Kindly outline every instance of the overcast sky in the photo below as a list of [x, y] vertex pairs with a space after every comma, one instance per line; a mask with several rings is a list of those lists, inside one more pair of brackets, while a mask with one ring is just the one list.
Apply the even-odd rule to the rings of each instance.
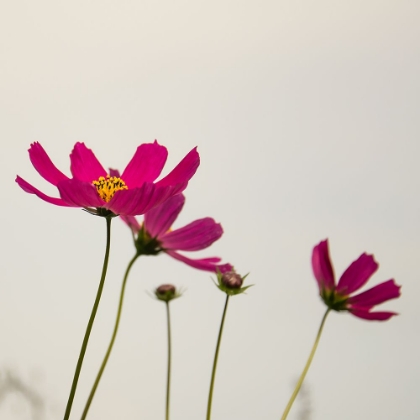
[[[311, 420], [420, 419], [419, 379], [420, 207], [420, 120], [420, 4], [417, 0], [289, 1], [45, 1], [13, 1], [0, 4], [0, 161], [3, 171], [0, 300], [0, 371], [10, 370], [44, 399], [43, 420], [62, 418], [79, 350], [100, 277], [105, 244], [105, 221], [77, 209], [58, 208], [22, 191], [15, 182], [16, 173], [47, 193], [56, 193], [33, 169], [26, 152], [32, 142], [39, 141], [59, 168], [70, 176], [69, 155], [76, 141], [85, 141], [105, 167], [124, 168], [140, 144], [156, 139], [170, 151], [164, 175], [196, 145], [202, 161], [186, 192], [186, 205], [174, 228], [209, 215], [222, 223], [225, 235], [201, 256], [219, 256], [234, 265], [255, 287], [231, 300], [221, 349], [213, 405], [213, 420], [261, 420], [279, 419], [308, 355], [324, 311], [310, 265], [311, 248], [327, 236], [337, 276], [363, 252], [373, 253], [380, 266], [369, 286], [394, 278], [402, 287], [402, 297], [383, 306], [401, 314], [385, 323], [365, 322], [346, 313], [331, 313], [306, 383], [305, 401], [298, 399], [289, 419], [301, 419], [302, 403], [309, 404]], [[145, 292], [169, 281], [186, 289], [184, 297], [172, 303], [173, 339], [172, 420], [204, 419], [214, 349], [225, 297], [212, 285], [210, 274], [193, 269], [165, 255], [139, 258], [129, 280], [119, 337], [90, 411], [89, 420], [126, 419], [163, 420], [166, 365], [166, 330], [164, 305], [151, 299]], [[134, 251], [129, 230], [120, 220], [114, 220], [108, 277], [81, 376], [72, 418], [79, 418], [111, 335], [123, 273]], [[18, 395], [11, 395], [0, 401], [1, 420], [31, 419], [29, 409]]]

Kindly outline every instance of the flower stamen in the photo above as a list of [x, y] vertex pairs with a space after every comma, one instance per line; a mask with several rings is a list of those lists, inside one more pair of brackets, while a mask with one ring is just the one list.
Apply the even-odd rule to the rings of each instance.
[[121, 178], [113, 176], [107, 175], [106, 178], [102, 176], [99, 179], [92, 182], [96, 188], [100, 198], [106, 202], [109, 202], [113, 197], [116, 192], [122, 190], [127, 190], [128, 188], [125, 183]]

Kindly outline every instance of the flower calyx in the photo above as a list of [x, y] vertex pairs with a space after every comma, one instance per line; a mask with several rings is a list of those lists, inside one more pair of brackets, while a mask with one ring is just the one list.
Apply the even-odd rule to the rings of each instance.
[[137, 252], [137, 256], [144, 255], [157, 255], [163, 250], [160, 243], [156, 238], [152, 238], [149, 234], [144, 228], [143, 225], [139, 231], [138, 230], [137, 236], [134, 237], [134, 242]]
[[320, 295], [326, 306], [332, 310], [337, 311], [343, 311], [348, 310], [347, 304], [348, 296], [344, 295], [341, 295], [334, 290], [332, 290], [324, 289]]

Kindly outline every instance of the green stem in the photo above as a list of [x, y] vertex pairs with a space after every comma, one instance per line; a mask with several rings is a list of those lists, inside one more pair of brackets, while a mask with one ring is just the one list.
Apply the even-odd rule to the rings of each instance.
[[208, 400], [207, 413], [206, 420], [210, 420], [211, 416], [212, 401], [213, 395], [214, 384], [216, 372], [218, 357], [223, 330], [225, 318], [226, 316], [229, 299], [228, 293], [226, 296], [226, 300], [222, 317], [218, 338], [216, 348], [214, 360], [212, 373], [210, 386]]
[[169, 416], [170, 394], [170, 390], [171, 368], [171, 331], [170, 318], [169, 301], [166, 302], [167, 316], [167, 327], [168, 347], [168, 354], [167, 375], [167, 383], [166, 404], [166, 420], [169, 420]]
[[330, 311], [330, 308], [328, 308], [323, 317], [313, 346], [303, 371], [297, 383], [293, 393], [287, 405], [281, 418], [281, 420], [286, 420], [287, 417], [297, 395], [302, 385], [310, 366], [317, 348], [322, 332], [327, 316]]
[[126, 285], [129, 273], [134, 263], [139, 256], [137, 253], [130, 261], [127, 267], [123, 280], [121, 289], [118, 309], [113, 332], [111, 340], [102, 363], [92, 388], [88, 398], [83, 412], [80, 420], [84, 420], [86, 417], [89, 409], [102, 375], [105, 369], [108, 360], [111, 353], [118, 330], [122, 309]]
[[111, 234], [111, 222], [112, 218], [106, 216], [107, 235], [106, 244], [106, 248], [103, 265], [102, 273], [94, 304], [91, 313], [86, 330], [76, 367], [71, 389], [64, 416], [64, 420], [68, 420], [69, 419], [76, 390], [82, 366], [90, 335], [98, 308], [102, 293], [106, 276], [109, 258]]

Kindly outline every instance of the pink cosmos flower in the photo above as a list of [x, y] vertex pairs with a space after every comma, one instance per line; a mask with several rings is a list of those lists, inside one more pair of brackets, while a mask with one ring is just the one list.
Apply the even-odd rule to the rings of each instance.
[[215, 222], [212, 218], [205, 218], [197, 220], [181, 228], [173, 230], [170, 229], [183, 207], [185, 202], [185, 198], [181, 193], [170, 198], [159, 206], [157, 206], [145, 213], [142, 225], [133, 216], [123, 216], [122, 219], [126, 222], [133, 232], [138, 255], [156, 255], [161, 252], [165, 252], [172, 257], [193, 267], [201, 270], [224, 273], [234, 268], [229, 264], [217, 264], [222, 260], [217, 257], [194, 259], [189, 258], [176, 251], [196, 251], [204, 249], [208, 247], [222, 236], [223, 230], [220, 224]]
[[381, 312], [372, 312], [373, 307], [391, 299], [400, 297], [400, 288], [393, 279], [389, 280], [374, 287], [364, 292], [351, 296], [355, 292], [365, 285], [369, 279], [377, 269], [378, 265], [375, 261], [372, 255], [364, 253], [346, 269], [336, 285], [334, 274], [329, 255], [328, 240], [324, 240], [314, 247], [312, 255], [312, 265], [314, 274], [317, 281], [321, 297], [328, 307], [337, 311], [347, 310], [357, 317], [369, 320], [385, 321], [397, 313], [387, 311]]
[[72, 178], [67, 177], [54, 165], [41, 145], [37, 142], [31, 144], [29, 151], [30, 160], [35, 168], [42, 177], [58, 189], [61, 198], [48, 196], [20, 177], [16, 176], [16, 181], [22, 189], [30, 194], [34, 194], [46, 202], [60, 206], [71, 207], [80, 207], [98, 215], [138, 215], [143, 214], [155, 206], [163, 202], [170, 197], [183, 191], [199, 166], [199, 156], [195, 147], [184, 158], [166, 177], [155, 183], [154, 182], [160, 174], [167, 158], [167, 150], [156, 142], [152, 143], [141, 144], [120, 177], [108, 174], [91, 150], [86, 147], [84, 143], [76, 143], [70, 157]]

